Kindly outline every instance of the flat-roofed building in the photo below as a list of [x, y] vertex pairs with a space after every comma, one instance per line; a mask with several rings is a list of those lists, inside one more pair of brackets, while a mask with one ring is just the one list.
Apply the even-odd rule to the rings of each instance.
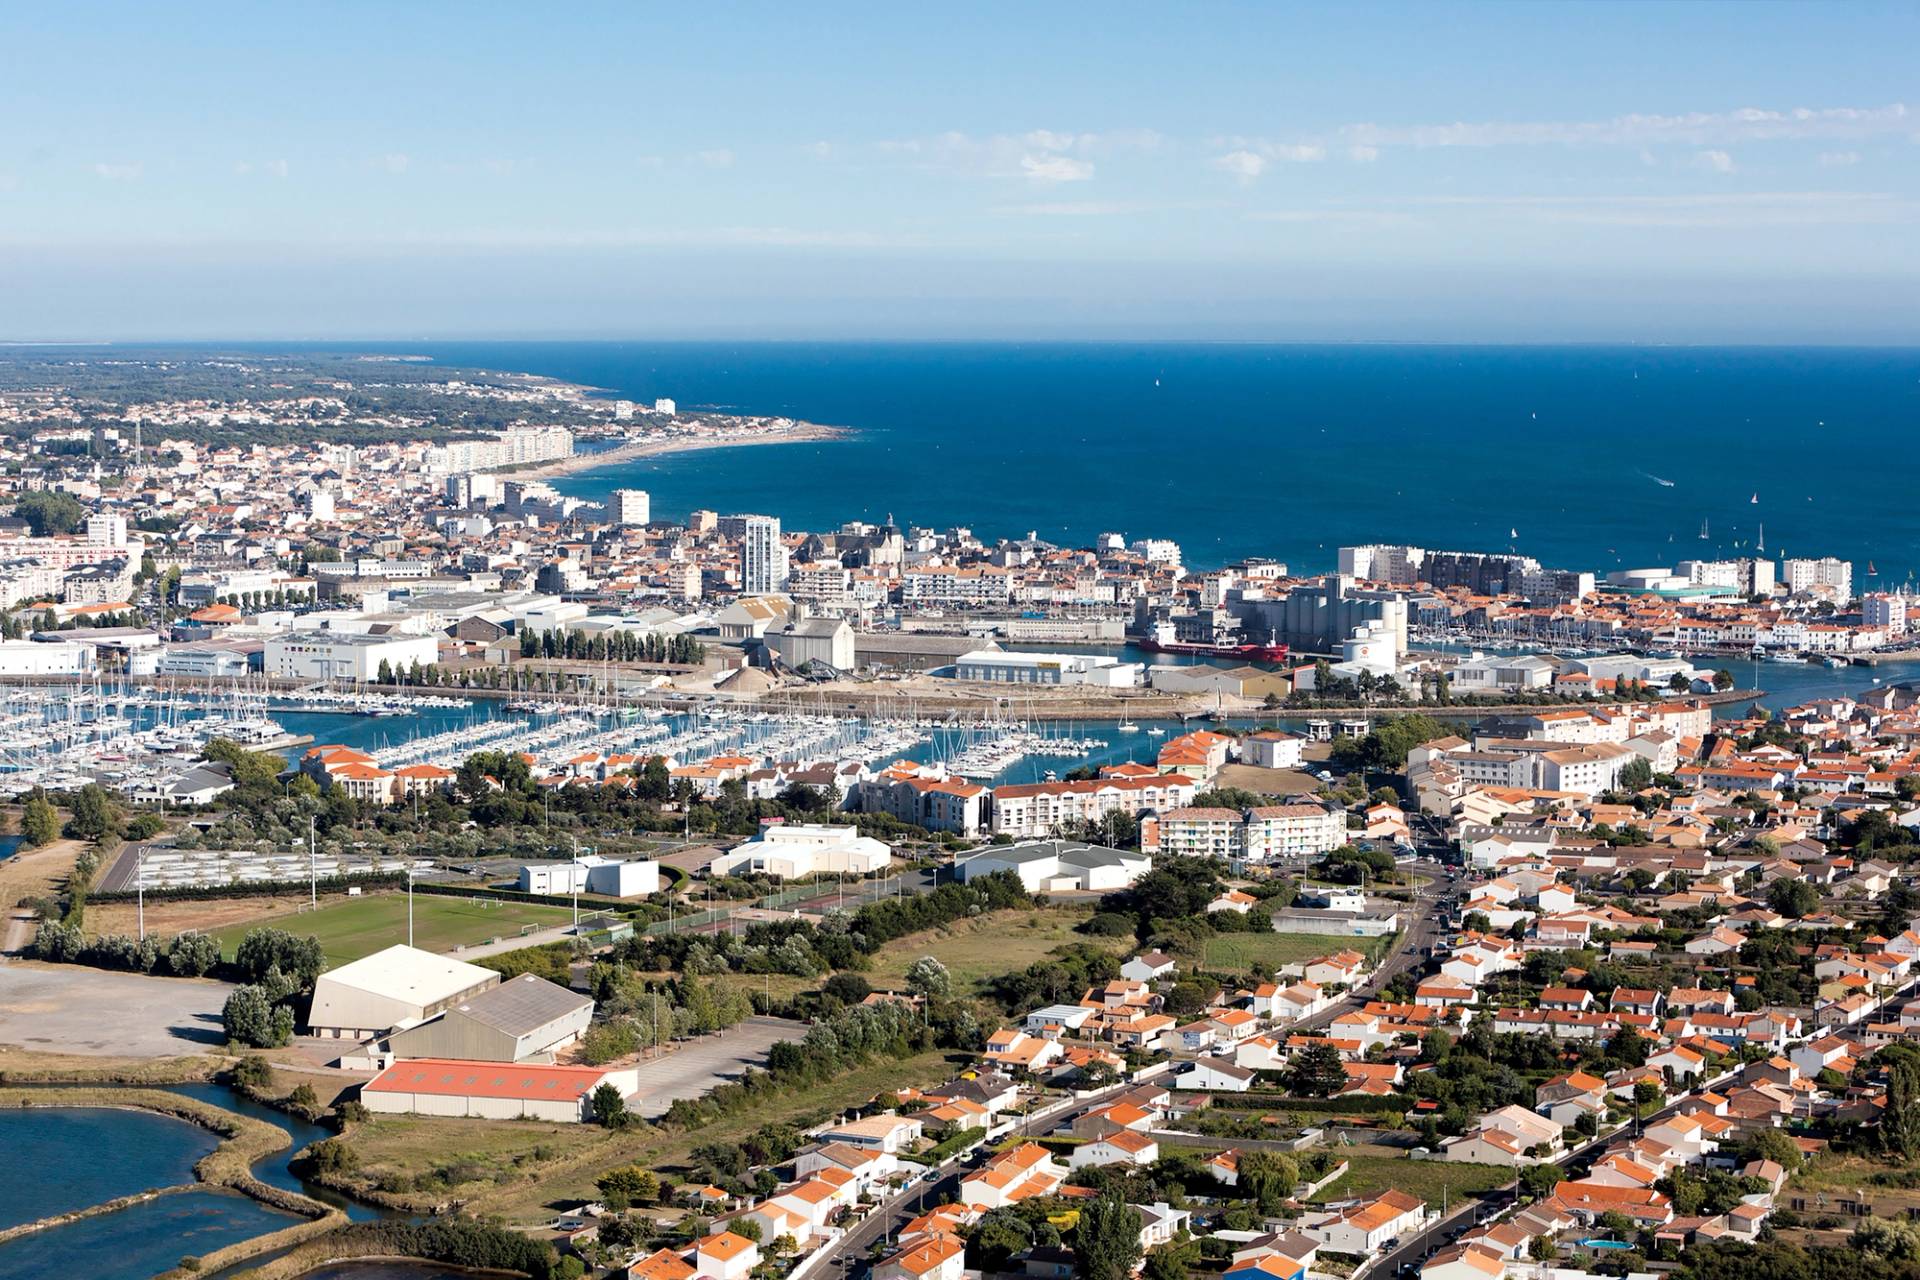
[[587, 1029], [593, 1010], [593, 999], [531, 974], [525, 974], [481, 991], [429, 1021], [392, 1034], [388, 1044], [397, 1059], [428, 1058], [504, 1062], [552, 1061], [553, 1052], [576, 1041]]

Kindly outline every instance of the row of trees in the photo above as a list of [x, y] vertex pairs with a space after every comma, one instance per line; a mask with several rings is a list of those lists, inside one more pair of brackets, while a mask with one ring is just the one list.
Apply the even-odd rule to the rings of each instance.
[[527, 630], [520, 633], [520, 653], [523, 658], [569, 659], [698, 665], [705, 660], [705, 647], [690, 635], [680, 634], [665, 636], [658, 633], [637, 634], [624, 630], [588, 635], [579, 631], [546, 629], [539, 632]]
[[87, 939], [79, 926], [56, 921], [43, 922], [28, 950], [34, 959], [142, 973], [195, 977], [204, 976], [216, 968], [220, 961], [219, 945], [208, 935], [195, 932], [182, 933], [164, 941], [156, 936], [141, 938], [115, 934]]

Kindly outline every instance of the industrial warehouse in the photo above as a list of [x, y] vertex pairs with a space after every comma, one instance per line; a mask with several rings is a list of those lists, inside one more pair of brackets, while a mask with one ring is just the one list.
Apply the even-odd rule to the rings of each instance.
[[370, 1112], [498, 1119], [529, 1119], [578, 1124], [592, 1118], [591, 1096], [601, 1084], [611, 1084], [624, 1097], [638, 1090], [637, 1072], [592, 1067], [519, 1064], [499, 1065], [447, 1059], [416, 1059], [392, 1065], [361, 1090], [360, 1101]]
[[311, 1034], [324, 1038], [363, 1040], [424, 1021], [501, 982], [497, 972], [404, 945], [395, 945], [323, 974], [316, 982], [308, 1021]]
[[387, 1044], [394, 1059], [455, 1059], [489, 1062], [552, 1062], [556, 1051], [569, 1045], [586, 1032], [595, 1005], [592, 999], [528, 973], [481, 991], [432, 1020], [394, 1033]]

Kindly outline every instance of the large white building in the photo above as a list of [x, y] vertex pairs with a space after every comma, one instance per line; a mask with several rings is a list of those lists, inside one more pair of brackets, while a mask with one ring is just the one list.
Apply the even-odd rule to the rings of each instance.
[[53, 676], [85, 674], [95, 669], [95, 646], [68, 642], [39, 642], [24, 640], [0, 640], [0, 676]]
[[1819, 559], [1787, 559], [1782, 562], [1782, 578], [1789, 591], [1795, 594], [1814, 592], [1832, 595], [1839, 604], [1852, 600], [1852, 562], [1831, 557], [1824, 557]]
[[1027, 838], [1047, 837], [1068, 822], [1099, 822], [1112, 812], [1122, 812], [1131, 816], [1160, 812], [1190, 804], [1198, 788], [1193, 779], [1179, 774], [1135, 776], [1111, 776], [1092, 779], [1003, 785], [993, 790], [991, 823], [994, 833]]
[[370, 1112], [579, 1123], [593, 1119], [592, 1096], [602, 1084], [610, 1084], [625, 1098], [638, 1090], [637, 1069], [482, 1062], [448, 1059], [423, 1058], [397, 1062], [361, 1088], [360, 1101]]
[[644, 526], [650, 522], [650, 496], [647, 491], [635, 489], [616, 489], [611, 496], [610, 513], [614, 524], [626, 526]]
[[316, 982], [308, 1019], [312, 1034], [322, 1037], [360, 1040], [383, 1034], [397, 1027], [415, 1025], [501, 982], [500, 973], [398, 943], [345, 966], [322, 974]]
[[268, 639], [264, 648], [264, 667], [267, 675], [295, 679], [332, 679], [366, 682], [376, 678], [383, 660], [393, 673], [408, 670], [416, 662], [425, 667], [438, 661], [438, 644], [436, 635], [364, 635], [327, 630], [294, 632]]
[[516, 886], [523, 893], [550, 895], [591, 893], [624, 898], [649, 895], [660, 891], [659, 863], [652, 859], [620, 860], [588, 855], [567, 862], [522, 864]]
[[1000, 871], [1013, 871], [1030, 892], [1108, 892], [1128, 886], [1151, 869], [1151, 858], [1144, 853], [1090, 846], [1060, 840], [1008, 846], [992, 846], [957, 860], [954, 869], [956, 877], [963, 882]]
[[1890, 636], [1905, 635], [1909, 629], [1911, 612], [1911, 597], [1903, 593], [1873, 593], [1864, 597], [1862, 603], [1863, 621], [1867, 628], [1881, 628]]
[[574, 451], [574, 437], [569, 429], [557, 426], [509, 428], [488, 440], [454, 442], [430, 448], [425, 455], [425, 470], [437, 474], [461, 473], [521, 466], [571, 457]]
[[1063, 685], [1085, 685], [1114, 688], [1138, 687], [1143, 669], [1139, 663], [1123, 663], [1110, 655], [1006, 652], [979, 650], [962, 655], [955, 664], [955, 679], [974, 681]]
[[749, 595], [765, 594], [783, 590], [788, 578], [787, 551], [782, 538], [780, 521], [777, 517], [750, 515], [742, 518], [741, 547], [741, 593]]
[[710, 861], [707, 872], [715, 876], [758, 873], [781, 879], [797, 879], [819, 874], [866, 875], [883, 870], [890, 864], [891, 850], [884, 842], [860, 835], [854, 826], [771, 822], [764, 824], [756, 836]]

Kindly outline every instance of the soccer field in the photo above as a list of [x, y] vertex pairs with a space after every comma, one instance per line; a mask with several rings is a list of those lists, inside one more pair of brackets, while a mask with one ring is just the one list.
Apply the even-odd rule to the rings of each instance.
[[[319, 938], [330, 967], [337, 967], [407, 939], [407, 901], [405, 893], [388, 893], [338, 901], [314, 911], [284, 914], [221, 929], [214, 935], [229, 958], [248, 930], [265, 925]], [[498, 938], [516, 936], [528, 925], [544, 927], [567, 923], [572, 918], [568, 908], [547, 905], [414, 894], [414, 946], [437, 953]]]

